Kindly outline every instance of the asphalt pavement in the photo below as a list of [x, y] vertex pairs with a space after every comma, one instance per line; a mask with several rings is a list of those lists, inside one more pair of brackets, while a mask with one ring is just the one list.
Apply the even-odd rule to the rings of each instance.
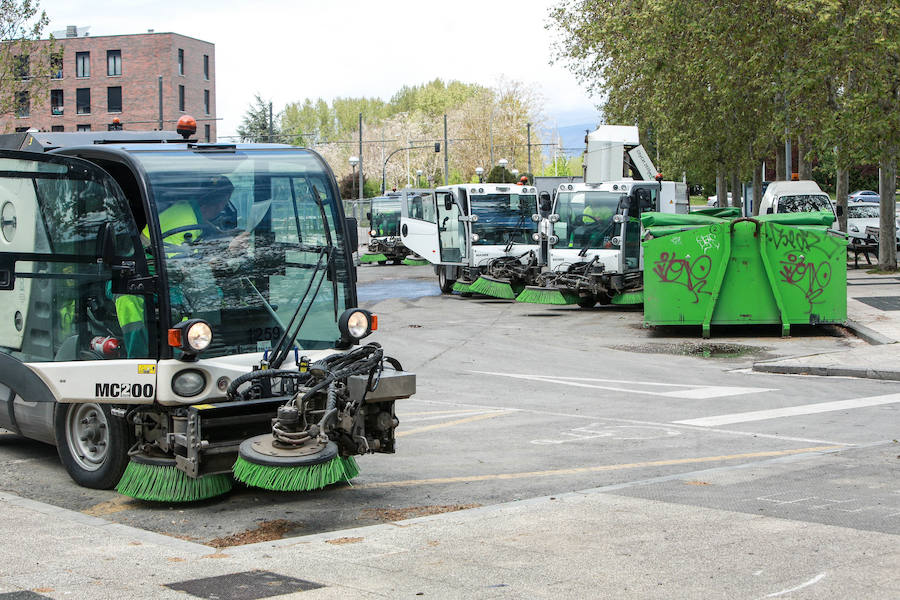
[[[519, 499], [450, 507], [451, 496], [481, 483], [463, 458], [454, 456], [453, 438], [435, 439], [445, 457], [435, 461], [448, 475], [433, 483], [454, 489], [434, 501], [447, 502], [449, 512], [413, 518], [402, 511], [384, 523], [226, 547], [184, 539], [113, 521], [118, 499], [92, 514], [0, 491], [0, 521], [5, 533], [0, 551], [0, 600], [52, 598], [313, 598], [900, 598], [900, 447], [896, 440], [900, 342], [900, 277], [851, 270], [847, 279], [849, 328], [867, 341], [831, 339], [764, 340], [772, 351], [764, 359], [723, 364], [720, 380], [698, 387], [687, 376], [698, 360], [677, 356], [665, 362], [650, 357], [644, 364], [665, 383], [635, 384], [640, 372], [551, 378], [543, 374], [575, 361], [584, 348], [565, 348], [571, 338], [538, 339], [515, 319], [551, 322], [567, 319], [586, 329], [601, 318], [611, 339], [593, 351], [608, 361], [635, 320], [621, 319], [614, 312], [524, 308], [519, 305], [441, 297], [424, 291], [430, 270], [365, 267], [371, 287], [363, 297], [393, 319], [395, 331], [432, 331], [430, 338], [410, 336], [405, 359], [415, 371], [431, 375], [420, 380], [421, 396], [434, 409], [472, 410], [459, 431], [478, 435], [502, 412], [546, 423], [546, 407], [519, 390], [565, 383], [556, 417], [569, 419], [563, 408], [583, 392], [612, 394], [629, 409], [627, 420], [603, 403], [578, 405], [584, 424], [537, 427], [540, 434], [520, 445], [558, 453], [553, 471], [531, 465], [523, 453], [519, 470], [493, 477], [585, 481], [585, 473], [622, 475], [595, 486], [532, 496], [524, 489], [500, 495]], [[491, 326], [523, 345], [540, 345], [559, 357], [518, 368], [509, 346], [477, 334]], [[566, 465], [569, 442], [616, 437], [618, 444], [601, 446], [593, 464]], [[399, 503], [421, 473], [410, 473], [407, 481], [361, 484], [359, 493], [385, 488]], [[728, 437], [727, 451], [698, 456], [691, 435]], [[390, 299], [383, 281], [397, 273], [416, 273], [415, 277], [400, 276], [413, 299]], [[503, 429], [471, 463], [484, 465], [492, 454], [519, 440], [503, 439]], [[436, 375], [476, 384], [449, 399]], [[462, 344], [493, 356], [490, 362], [452, 354]], [[775, 381], [788, 392], [768, 405], [758, 400]], [[158, 510], [174, 524], [187, 517], [177, 506]], [[641, 454], [642, 436], [656, 436], [654, 454]], [[429, 442], [410, 435], [407, 449], [424, 452]], [[861, 408], [826, 406], [828, 401], [855, 403]], [[790, 413], [806, 415], [801, 422], [783, 418]], [[411, 426], [420, 431], [429, 428], [428, 421]], [[436, 307], [450, 307], [438, 317]]]

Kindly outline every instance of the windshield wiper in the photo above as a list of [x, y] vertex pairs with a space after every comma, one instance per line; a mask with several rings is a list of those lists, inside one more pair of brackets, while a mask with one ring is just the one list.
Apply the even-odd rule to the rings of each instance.
[[262, 302], [270, 316], [278, 323], [282, 330], [286, 330], [283, 323], [277, 315], [272, 307], [265, 298], [248, 277], [241, 277], [240, 280], [242, 283], [246, 283], [259, 298]]

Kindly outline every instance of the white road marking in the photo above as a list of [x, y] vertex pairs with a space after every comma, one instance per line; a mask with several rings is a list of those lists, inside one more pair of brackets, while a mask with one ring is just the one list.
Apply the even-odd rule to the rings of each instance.
[[620, 440], [649, 440], [681, 435], [681, 431], [666, 427], [639, 425], [621, 425], [611, 426], [598, 422], [584, 427], [574, 428], [560, 433], [562, 437], [554, 439], [541, 439], [531, 440], [531, 443], [540, 445], [561, 444], [571, 442], [579, 442], [592, 439], [605, 438]]
[[793, 416], [798, 416], [882, 405], [900, 402], [900, 394], [890, 394], [878, 396], [794, 406], [775, 409], [730, 414], [701, 418], [676, 421], [673, 423], [706, 427], [756, 421]]
[[764, 597], [766, 598], [771, 598], [788, 594], [793, 592], [804, 588], [814, 584], [821, 580], [826, 576], [827, 572], [823, 572], [818, 575], [812, 579], [800, 585], [793, 588], [784, 590], [770, 594]]
[[[609, 379], [600, 379], [538, 375], [516, 374], [494, 372], [470, 371], [475, 373], [529, 380], [577, 387], [615, 391], [663, 397], [694, 399], [704, 399], [767, 392], [776, 390], [769, 388], [714, 386], [663, 383], [640, 381]], [[640, 386], [686, 388], [669, 391], [655, 391], [640, 389], [633, 387], [623, 387], [611, 385], [598, 385], [598, 383], [609, 383], [628, 384], [632, 386]]]

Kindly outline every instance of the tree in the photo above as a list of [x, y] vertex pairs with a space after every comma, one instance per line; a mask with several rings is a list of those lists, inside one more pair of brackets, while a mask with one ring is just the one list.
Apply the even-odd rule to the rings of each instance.
[[49, 86], [49, 77], [52, 63], [58, 60], [58, 49], [51, 36], [49, 43], [37, 43], [49, 21], [44, 11], [39, 12], [39, 2], [30, 0], [4, 0], [0, 5], [0, 66], [0, 114], [20, 114], [33, 106], [41, 103]]
[[250, 105], [237, 129], [237, 134], [242, 142], [273, 142], [280, 141], [281, 129], [276, 123], [275, 117], [280, 118], [280, 114], [274, 115], [270, 124], [270, 111], [271, 103], [262, 99], [260, 95], [256, 93], [254, 102]]

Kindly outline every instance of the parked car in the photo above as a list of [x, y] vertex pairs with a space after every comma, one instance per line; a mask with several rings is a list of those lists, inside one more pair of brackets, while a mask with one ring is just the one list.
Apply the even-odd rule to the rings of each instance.
[[848, 195], [848, 202], [854, 202], [858, 201], [867, 202], [872, 202], [876, 203], [880, 202], [880, 197], [879, 193], [869, 190], [858, 190]]
[[[707, 206], [713, 207], [718, 206], [718, 195], [712, 195], [707, 197]], [[732, 199], [732, 193], [727, 191], [727, 205], [731, 207]]]
[[830, 211], [840, 217], [839, 211], [835, 209], [830, 198], [814, 181], [806, 180], [798, 181], [777, 181], [770, 184], [763, 195], [760, 204], [759, 214], [773, 214], [821, 211]]
[[[849, 242], [851, 246], [864, 244], [866, 237], [866, 227], [880, 227], [880, 206], [870, 202], [858, 201], [856, 202], [848, 203], [848, 230]], [[897, 221], [897, 231], [900, 232], [900, 218]], [[900, 235], [898, 235], [898, 242], [900, 242]]]

